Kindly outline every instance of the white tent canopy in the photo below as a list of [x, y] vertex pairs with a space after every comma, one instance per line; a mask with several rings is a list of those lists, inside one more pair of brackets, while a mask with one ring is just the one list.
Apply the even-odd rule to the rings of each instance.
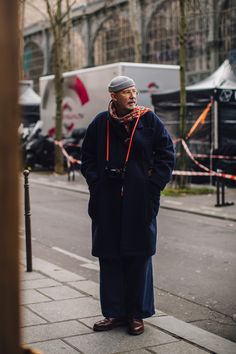
[[31, 81], [26, 81], [22, 80], [24, 81], [20, 81], [20, 87], [19, 100], [19, 104], [25, 106], [33, 106], [40, 105], [41, 101], [41, 99], [39, 95], [33, 90], [32, 85], [33, 87], [33, 82]]
[[205, 79], [195, 84], [186, 87], [186, 89], [192, 91], [192, 90], [196, 90], [201, 91], [199, 90], [220, 89], [236, 89], [236, 77], [229, 62], [229, 60], [225, 60], [223, 63], [215, 72]]

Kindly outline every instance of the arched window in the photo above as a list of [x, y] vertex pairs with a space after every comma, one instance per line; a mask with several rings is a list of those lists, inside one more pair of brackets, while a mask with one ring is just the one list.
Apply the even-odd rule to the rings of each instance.
[[82, 68], [86, 65], [85, 45], [81, 37], [78, 32], [74, 29], [72, 29], [71, 36], [71, 69], [74, 70]]
[[233, 5], [233, 1], [227, 0], [224, 4], [220, 17], [219, 36], [219, 58], [221, 63], [228, 58], [234, 64], [236, 64], [236, 2], [234, 7]]
[[[179, 64], [179, 22], [180, 18], [179, 11], [179, 0], [171, 0], [166, 2], [160, 7], [158, 7], [149, 24], [146, 39], [146, 61], [151, 63], [168, 64]], [[210, 67], [210, 52], [207, 43], [209, 36], [209, 16], [211, 16], [209, 0], [202, 0], [201, 2], [191, 3], [186, 9], [187, 34], [186, 41], [186, 58], [187, 70], [189, 73], [209, 71]]]
[[178, 17], [177, 15], [179, 10], [178, 7], [178, 1], [176, 0], [166, 2], [160, 7], [157, 10], [152, 17], [148, 27], [146, 47], [147, 62], [154, 63], [177, 64], [178, 62], [179, 51], [178, 36]]
[[43, 74], [44, 58], [43, 53], [41, 49], [36, 43], [31, 41], [26, 44], [24, 48], [24, 58], [23, 62], [24, 70], [24, 78], [27, 79], [33, 80], [34, 82], [35, 89], [38, 90], [38, 81], [39, 77]]
[[105, 21], [102, 25], [98, 32], [94, 42], [94, 65], [99, 65], [111, 63], [119, 61], [125, 61], [129, 62], [135, 60], [134, 36], [133, 36], [130, 24], [128, 20], [124, 18], [117, 16]]
[[[66, 71], [79, 69], [85, 66], [85, 47], [81, 37], [77, 31], [73, 28], [72, 27], [70, 39], [71, 42], [69, 46], [67, 42], [67, 37], [64, 38], [63, 43], [63, 62], [64, 60], [63, 72], [67, 72]], [[51, 52], [49, 66], [49, 72], [50, 74], [54, 74], [55, 70], [54, 69], [54, 43], [51, 50]]]

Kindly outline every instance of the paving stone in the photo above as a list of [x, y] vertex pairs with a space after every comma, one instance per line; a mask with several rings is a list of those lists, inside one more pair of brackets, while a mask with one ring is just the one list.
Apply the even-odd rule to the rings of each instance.
[[61, 340], [51, 340], [53, 341], [49, 341], [38, 343], [32, 343], [30, 346], [30, 348], [36, 348], [40, 350], [45, 354], [78, 354], [78, 351], [74, 349], [70, 346], [66, 344]]
[[28, 307], [41, 316], [51, 322], [56, 322], [66, 320], [95, 316], [100, 314], [100, 309], [98, 301], [95, 300], [90, 297], [82, 297], [82, 298], [66, 300], [55, 301], [48, 303], [44, 303], [38, 304], [28, 305]]
[[40, 289], [40, 292], [50, 297], [55, 300], [60, 300], [72, 298], [84, 297], [85, 295], [67, 286], [55, 286], [57, 287], [52, 287]]
[[179, 341], [174, 343], [169, 343], [165, 345], [161, 346], [154, 347], [148, 348], [151, 349], [152, 353], [163, 354], [203, 354], [210, 353], [193, 345], [183, 341]]
[[44, 341], [51, 339], [59, 339], [67, 336], [71, 336], [78, 335], [91, 332], [92, 331], [82, 324], [76, 321], [68, 321], [64, 322], [60, 322], [51, 324], [46, 324], [24, 328], [22, 332], [23, 334], [23, 342], [28, 344], [29, 343]]
[[98, 284], [94, 282], [89, 280], [84, 280], [86, 281], [70, 282], [69, 284], [74, 287], [78, 289], [79, 290], [83, 291], [88, 294], [91, 295], [96, 298], [99, 298], [99, 286]]
[[34, 257], [34, 269], [39, 271], [59, 281], [66, 282], [80, 280], [86, 279], [85, 278], [69, 271], [65, 270], [62, 268], [58, 266], [43, 260], [36, 257]]
[[44, 279], [32, 280], [22, 281], [20, 284], [21, 289], [36, 289], [43, 288], [51, 286], [57, 286], [61, 284], [52, 279], [48, 279], [46, 278]]
[[69, 271], [61, 269], [56, 269], [56, 270], [44, 272], [46, 274], [50, 277], [62, 282], [76, 281], [85, 279], [85, 278]]
[[27, 326], [37, 325], [39, 324], [48, 323], [45, 320], [38, 316], [28, 309], [24, 307], [21, 307], [22, 321], [21, 319], [22, 325], [22, 327]]
[[62, 268], [51, 263], [36, 257], [34, 257], [34, 269], [37, 270], [38, 270], [44, 273], [50, 271], [59, 270], [63, 269]]
[[230, 341], [192, 325], [188, 323], [186, 323], [171, 316], [162, 316], [160, 317], [153, 317], [147, 320], [147, 322], [158, 327], [174, 334], [180, 337], [198, 345], [206, 349], [215, 353], [224, 354], [236, 354], [236, 343]]
[[33, 289], [31, 290], [26, 290], [20, 291], [20, 302], [22, 305], [29, 304], [38, 303], [43, 302], [50, 301], [52, 300], [48, 297], [43, 295], [37, 291]]
[[105, 354], [120, 353], [133, 350], [134, 351], [144, 349], [147, 345], [152, 346], [159, 345], [176, 341], [176, 339], [171, 336], [149, 326], [146, 326], [145, 332], [140, 336], [131, 336], [126, 333], [126, 328], [118, 328], [108, 332], [95, 333], [82, 335], [69, 338], [64, 338], [65, 341], [72, 345], [80, 351], [85, 354]]
[[42, 279], [46, 277], [45, 276], [37, 272], [28, 272], [24, 271], [26, 272], [21, 272], [20, 275], [20, 279], [21, 281], [30, 280]]

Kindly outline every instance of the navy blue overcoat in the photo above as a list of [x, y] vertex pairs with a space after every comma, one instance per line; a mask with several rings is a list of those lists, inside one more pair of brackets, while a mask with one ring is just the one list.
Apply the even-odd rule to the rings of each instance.
[[[92, 220], [92, 255], [99, 257], [110, 257], [134, 255], [150, 256], [154, 254], [156, 250], [157, 229], [156, 218], [158, 212], [160, 199], [160, 192], [170, 180], [174, 165], [175, 157], [172, 140], [162, 122], [153, 112], [150, 111], [141, 116], [135, 132], [124, 180], [109, 178], [105, 170], [106, 166], [106, 148], [107, 120], [109, 119], [110, 132], [109, 161], [109, 167], [119, 169], [123, 167], [128, 147], [128, 136], [123, 124], [111, 118], [108, 112], [99, 113], [88, 127], [82, 148], [82, 165], [81, 170], [88, 183], [90, 194], [88, 212]], [[121, 188], [123, 184], [123, 196], [121, 196]]]

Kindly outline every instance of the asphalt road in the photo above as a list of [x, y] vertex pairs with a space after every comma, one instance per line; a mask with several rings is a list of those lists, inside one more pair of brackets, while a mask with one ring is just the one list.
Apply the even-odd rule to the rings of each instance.
[[[157, 254], [153, 258], [156, 307], [169, 314], [236, 342], [236, 323], [231, 319], [236, 312], [236, 223], [184, 213], [161, 209], [158, 221], [159, 237]], [[33, 243], [33, 255], [50, 261], [98, 282], [99, 273], [95, 258], [90, 255], [90, 220], [87, 214], [88, 195], [32, 184], [30, 188], [32, 237]], [[22, 236], [22, 247], [24, 247], [24, 241]], [[24, 234], [22, 226], [22, 235]]]

